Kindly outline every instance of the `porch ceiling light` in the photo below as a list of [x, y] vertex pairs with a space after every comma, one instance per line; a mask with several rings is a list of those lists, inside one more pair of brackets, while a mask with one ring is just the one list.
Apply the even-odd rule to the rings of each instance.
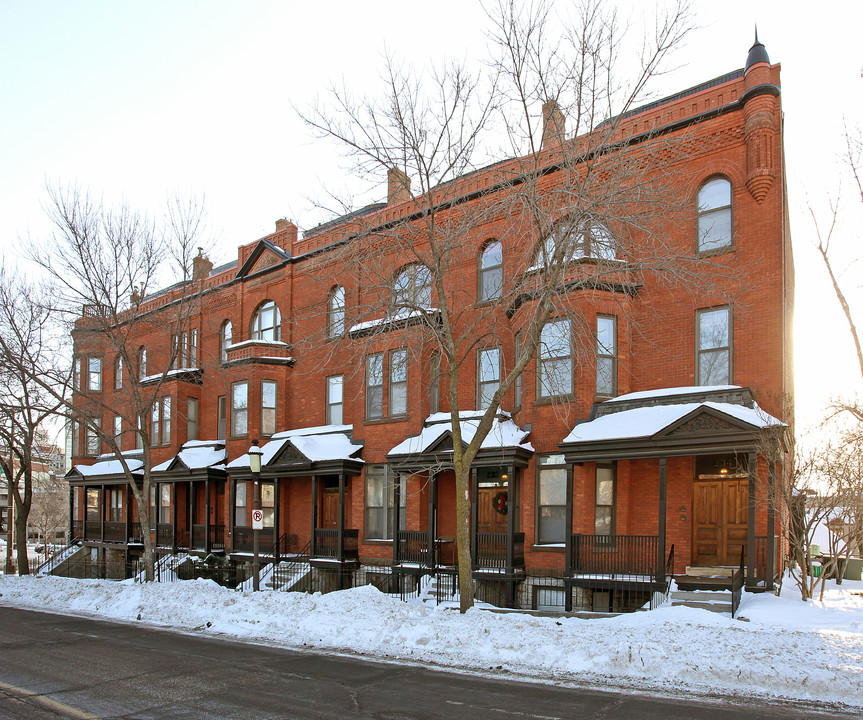
[[252, 445], [248, 452], [250, 472], [257, 474], [261, 472], [261, 468], [263, 451], [259, 446], [259, 441], [256, 439], [252, 441]]

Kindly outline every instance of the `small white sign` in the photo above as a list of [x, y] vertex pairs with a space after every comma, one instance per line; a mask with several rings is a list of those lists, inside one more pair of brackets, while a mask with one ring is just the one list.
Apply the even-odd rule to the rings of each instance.
[[263, 523], [263, 511], [259, 509], [254, 509], [252, 512], [252, 530], [262, 530], [264, 526]]

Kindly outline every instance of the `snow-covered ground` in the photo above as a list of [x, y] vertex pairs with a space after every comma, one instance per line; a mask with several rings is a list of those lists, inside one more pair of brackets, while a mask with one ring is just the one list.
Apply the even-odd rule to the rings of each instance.
[[480, 672], [505, 673], [539, 681], [618, 685], [676, 693], [687, 691], [819, 700], [863, 708], [863, 583], [846, 581], [840, 587], [830, 580], [824, 602], [802, 603], [788, 581], [781, 595], [745, 595], [739, 614], [750, 622], [679, 606], [603, 619], [536, 617], [521, 613], [502, 614], [475, 609], [462, 616], [456, 611], [405, 603], [368, 586], [320, 596], [297, 593], [232, 591], [205, 580], [147, 584], [45, 577], [4, 576], [0, 578], [0, 604], [70, 614], [90, 616], [234, 638], [284, 647], [355, 653], [382, 659], [431, 664]]

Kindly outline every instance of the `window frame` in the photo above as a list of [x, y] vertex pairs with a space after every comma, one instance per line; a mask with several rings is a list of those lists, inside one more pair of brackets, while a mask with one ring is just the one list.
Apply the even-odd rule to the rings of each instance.
[[150, 442], [151, 446], [169, 445], [171, 441], [171, 420], [172, 402], [170, 396], [165, 396], [155, 400], [151, 408], [150, 429]]
[[[605, 463], [596, 463], [594, 470], [594, 536], [609, 538], [610, 543], [616, 536], [616, 517], [617, 495], [616, 466], [614, 463], [609, 464]], [[610, 504], [605, 503], [599, 504], [599, 493], [600, 471], [609, 471], [612, 490], [612, 496]], [[601, 533], [597, 532], [599, 520], [599, 508], [609, 508], [609, 533]]]
[[86, 388], [87, 392], [97, 393], [101, 393], [103, 385], [102, 382], [103, 364], [103, 360], [101, 356], [89, 356], [87, 359], [87, 371]]
[[[477, 275], [478, 279], [477, 292], [477, 302], [492, 302], [501, 298], [503, 283], [503, 250], [502, 243], [496, 239], [489, 239], [481, 246], [478, 258], [478, 266]], [[492, 264], [486, 264], [486, 260], [490, 250], [496, 250], [499, 254], [499, 261]], [[497, 275], [498, 280], [497, 285], [488, 292], [488, 277]]]
[[[393, 285], [392, 306], [397, 313], [401, 310], [426, 309], [431, 308], [432, 288], [432, 274], [428, 267], [421, 263], [414, 263], [403, 267], [394, 275]], [[400, 288], [400, 278], [406, 278], [406, 284]], [[427, 278], [427, 283], [420, 284], [420, 278]]]
[[113, 438], [119, 447], [122, 434], [122, 416], [116, 414], [113, 419]]
[[222, 395], [217, 397], [217, 440], [227, 440], [228, 421], [227, 418], [228, 412], [227, 395]]
[[232, 343], [233, 334], [231, 321], [227, 319], [222, 322], [220, 329], [220, 338], [219, 342], [220, 352], [220, 364], [226, 364], [228, 360], [227, 352], [229, 347]]
[[[233, 502], [234, 522], [234, 527], [248, 527], [248, 481], [237, 481], [235, 485]], [[242, 504], [240, 504], [240, 495], [242, 495]], [[242, 507], [242, 515], [240, 510]]]
[[[404, 529], [406, 524], [406, 475], [402, 473], [396, 473], [386, 464], [371, 464], [364, 467], [363, 487], [364, 491], [363, 504], [363, 541], [382, 542], [393, 542], [393, 517], [395, 478], [398, 478], [400, 487], [399, 500], [400, 528]], [[382, 483], [384, 487], [376, 489], [375, 494], [381, 494], [382, 504], [370, 505], [370, 480]], [[381, 529], [379, 536], [370, 533], [370, 529], [374, 524], [369, 521], [372, 512], [379, 513], [382, 517], [377, 519]]]
[[[230, 404], [230, 437], [233, 438], [247, 437], [249, 426], [249, 382], [246, 380], [235, 382], [231, 384]], [[241, 408], [234, 404], [236, 401], [235, 394], [242, 387], [245, 391], [245, 406]], [[243, 417], [245, 423], [243, 432], [237, 433], [237, 418]]]
[[[476, 364], [476, 406], [477, 410], [484, 410], [488, 408], [492, 397], [500, 386], [502, 373], [502, 352], [500, 346], [492, 346], [484, 348], [477, 349]], [[483, 368], [483, 356], [491, 353], [496, 353], [497, 357], [496, 368], [496, 376], [494, 380], [483, 380], [482, 372]], [[488, 396], [489, 404], [483, 404], [484, 394], [484, 388], [492, 386], [495, 387]]]
[[[523, 399], [523, 389], [522, 380], [523, 372], [517, 375], [513, 383], [514, 401], [514, 410], [521, 408]], [[514, 338], [514, 367], [518, 360], [522, 342], [522, 331], [516, 331]]]
[[[576, 222], [570, 218], [563, 218], [557, 221], [549, 234], [540, 244], [535, 267], [548, 268], [551, 259], [555, 257], [561, 236], [566, 238], [566, 251], [562, 258], [565, 265], [585, 260], [612, 262], [618, 261], [618, 243], [616, 237], [605, 224], [587, 215]], [[601, 237], [607, 242], [598, 242], [597, 237]], [[602, 248], [602, 252], [596, 252], [596, 248]]]
[[339, 284], [330, 289], [328, 296], [327, 313], [327, 338], [334, 339], [344, 337], [346, 328], [346, 297], [345, 288]]
[[[325, 420], [327, 425], [340, 425], [344, 424], [344, 374], [339, 374], [326, 377], [326, 411]], [[333, 387], [338, 387], [339, 393], [338, 403], [333, 400]], [[338, 423], [335, 420], [333, 409], [338, 407]]]
[[82, 375], [83, 371], [82, 360], [80, 356], [75, 356], [73, 360], [72, 382], [74, 391], [80, 391], [82, 386]]
[[[572, 344], [573, 339], [572, 320], [567, 316], [548, 320], [543, 327], [537, 349], [537, 400], [546, 401], [558, 398], [572, 397], [573, 392], [574, 368], [574, 354]], [[542, 349], [548, 345], [543, 341], [543, 335], [548, 327], [553, 325], [563, 325], [567, 328], [568, 354], [544, 357]], [[567, 387], [565, 392], [550, 392], [556, 389], [549, 385], [549, 393], [544, 392], [546, 372], [546, 365], [561, 361], [568, 360], [567, 379]]]
[[[276, 302], [272, 300], [266, 300], [259, 304], [253, 313], [249, 336], [251, 340], [262, 342], [281, 342], [281, 316], [279, 308]], [[269, 313], [272, 312], [272, 323], [264, 326], [263, 321], [264, 313]]]
[[137, 354], [138, 368], [138, 381], [143, 380], [147, 375], [147, 350], [145, 346], [140, 346]]
[[[90, 457], [97, 457], [101, 451], [101, 439], [97, 431], [89, 423], [85, 425], [84, 442], [84, 446], [85, 456]], [[101, 429], [101, 418], [92, 418], [90, 422]]]
[[[733, 308], [730, 304], [705, 308], [701, 308], [696, 311], [695, 336], [696, 352], [695, 377], [696, 385], [700, 387], [708, 387], [712, 385], [733, 385]], [[702, 319], [706, 314], [724, 312], [727, 318], [726, 332], [727, 332], [726, 345], [706, 348], [702, 348]], [[704, 355], [722, 352], [727, 353], [727, 362], [726, 366], [727, 374], [726, 382], [706, 384], [702, 383], [702, 369]]]
[[[199, 429], [200, 403], [198, 398], [192, 397], [187, 397], [186, 414], [186, 441], [195, 441], [199, 439]], [[189, 430], [194, 427], [194, 432]]]
[[431, 415], [440, 411], [441, 368], [441, 355], [439, 351], [433, 350], [430, 354], [430, 374], [429, 397], [429, 411]]
[[[270, 436], [276, 433], [277, 428], [278, 386], [278, 382], [274, 380], [265, 379], [260, 382], [261, 395], [260, 400], [260, 432], [262, 436]], [[265, 385], [272, 388], [272, 406], [265, 405]], [[271, 415], [271, 426], [265, 424], [265, 416], [269, 420]], [[271, 427], [272, 431], [268, 432]]]
[[[705, 179], [698, 187], [695, 197], [696, 221], [696, 250], [699, 255], [707, 255], [724, 253], [734, 250], [734, 223], [733, 200], [733, 186], [729, 178], [724, 175], [716, 174]], [[707, 234], [706, 230], [702, 233], [702, 223], [705, 218], [713, 217], [715, 218], [721, 216], [727, 215], [728, 232], [727, 243], [716, 245], [704, 246], [704, 241]], [[701, 196], [708, 186], [717, 181], [723, 181], [728, 191], [728, 204], [702, 209]]]
[[[614, 397], [617, 393], [618, 365], [618, 325], [616, 315], [598, 314], [596, 318], [596, 397]], [[607, 361], [610, 365], [610, 388], [600, 388], [600, 361]], [[611, 325], [611, 338], [612, 346], [610, 350], [601, 341], [600, 321], [608, 321]]]
[[121, 390], [123, 386], [123, 355], [116, 355], [114, 363], [114, 377], [113, 390]]
[[[407, 416], [408, 412], [408, 353], [406, 348], [399, 348], [389, 351], [388, 384], [388, 417], [394, 418]], [[396, 379], [396, 373], [399, 369], [403, 371], [403, 379]], [[399, 390], [403, 394], [401, 399], [397, 399], [396, 394]]]
[[[370, 354], [366, 356], [365, 371], [365, 387], [366, 399], [365, 416], [366, 420], [380, 420], [384, 418], [383, 397], [383, 383], [384, 373], [383, 362], [384, 352], [380, 352]], [[379, 377], [379, 382], [372, 383], [372, 363], [378, 363], [380, 368], [375, 368]], [[373, 408], [373, 397], [371, 391], [376, 388], [379, 394], [379, 399], [376, 404], [378, 406]]]
[[[566, 485], [569, 474], [563, 453], [544, 453], [536, 456], [535, 470], [536, 474], [535, 491], [535, 519], [534, 546], [563, 546], [566, 542]], [[543, 471], [556, 472], [563, 471], [563, 504], [543, 503], [543, 490], [542, 480]], [[543, 529], [543, 508], [563, 508], [562, 514], [563, 526], [563, 540], [550, 539], [542, 535]]]

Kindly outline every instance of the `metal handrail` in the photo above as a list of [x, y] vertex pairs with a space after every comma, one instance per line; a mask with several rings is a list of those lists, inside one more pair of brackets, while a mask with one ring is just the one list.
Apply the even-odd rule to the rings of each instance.
[[732, 618], [736, 617], [737, 610], [738, 610], [741, 598], [741, 592], [745, 582], [745, 545], [741, 547], [740, 563], [738, 569], [733, 572], [731, 579], [732, 607]]

